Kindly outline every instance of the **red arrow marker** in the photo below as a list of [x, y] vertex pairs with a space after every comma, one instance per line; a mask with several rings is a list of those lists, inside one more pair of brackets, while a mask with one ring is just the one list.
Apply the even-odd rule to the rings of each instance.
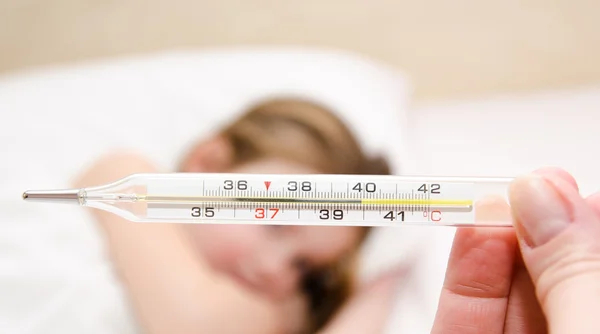
[[264, 183], [266, 187], [267, 191], [268, 191], [271, 184], [271, 181], [264, 181]]

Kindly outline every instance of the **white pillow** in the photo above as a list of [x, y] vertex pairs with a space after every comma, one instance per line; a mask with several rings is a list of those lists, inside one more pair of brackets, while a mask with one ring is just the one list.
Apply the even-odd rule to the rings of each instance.
[[[368, 149], [386, 153], [396, 149], [399, 136], [404, 133], [404, 125], [401, 121], [405, 116], [408, 97], [407, 81], [401, 74], [391, 69], [351, 54], [308, 49], [244, 49], [240, 50], [217, 50], [197, 52], [173, 52], [136, 58], [128, 58], [24, 73], [0, 80], [0, 112], [11, 117], [1, 125], [3, 133], [19, 139], [19, 144], [7, 149], [22, 152], [26, 146], [29, 153], [38, 154], [42, 151], [59, 151], [62, 159], [73, 159], [73, 153], [84, 147], [93, 156], [97, 147], [114, 147], [126, 145], [168, 155], [190, 141], [217, 129], [218, 125], [236, 116], [252, 102], [273, 95], [291, 95], [308, 97], [332, 107], [348, 123]], [[51, 145], [66, 145], [61, 150], [53, 150]]]
[[546, 91], [525, 95], [507, 95], [484, 99], [433, 103], [411, 110], [408, 116], [411, 125], [408, 129], [413, 158], [410, 162], [419, 162], [413, 167], [406, 166], [407, 172], [437, 175], [488, 176], [512, 176], [545, 166], [556, 166], [568, 169], [580, 182], [580, 189], [585, 195], [599, 190], [598, 171], [599, 163], [595, 156], [600, 142], [600, 132], [597, 127], [600, 122], [600, 84], [593, 86], [551, 91]]
[[[545, 166], [557, 166], [567, 169], [577, 178], [582, 194], [586, 195], [600, 190], [598, 179], [598, 169], [600, 163], [595, 157], [600, 141], [600, 133], [597, 129], [600, 122], [600, 86], [557, 91], [548, 91], [525, 95], [507, 95], [475, 100], [437, 102], [411, 109], [408, 116], [408, 146], [413, 159], [406, 160], [403, 171], [410, 174], [446, 176], [514, 176]], [[389, 321], [387, 333], [429, 333], [434, 319], [454, 233], [454, 228], [436, 227], [427, 228], [417, 227], [400, 229], [410, 236], [427, 234], [419, 239], [419, 247], [412, 248], [413, 252], [402, 252], [406, 257], [413, 253], [417, 261], [412, 268], [412, 273], [400, 286], [394, 310]], [[380, 253], [374, 255], [382, 263], [385, 258]], [[384, 243], [393, 252], [392, 242]]]
[[[0, 249], [4, 249], [0, 259], [0, 327], [10, 332], [28, 328], [36, 332], [131, 332], [134, 326], [124, 312], [118, 316], [114, 310], [126, 308], [122, 293], [113, 275], [94, 227], [78, 207], [24, 203], [19, 198], [23, 190], [34, 188], [63, 188], [81, 167], [105, 151], [123, 147], [135, 148], [154, 158], [166, 168], [173, 168], [185, 145], [218, 129], [219, 125], [236, 116], [252, 102], [268, 96], [282, 94], [312, 98], [333, 108], [355, 132], [368, 150], [389, 155], [394, 171], [401, 171], [405, 114], [409, 91], [407, 81], [401, 73], [359, 56], [337, 51], [294, 48], [246, 49], [172, 52], [36, 70], [0, 78], [0, 125], [2, 162], [0, 166]], [[376, 272], [376, 261], [370, 260], [371, 266], [364, 274]], [[376, 254], [377, 247], [369, 247], [365, 253]]]

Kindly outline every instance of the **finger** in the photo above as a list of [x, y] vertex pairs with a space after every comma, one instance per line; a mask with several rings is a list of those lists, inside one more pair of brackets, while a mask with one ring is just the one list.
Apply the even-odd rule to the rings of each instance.
[[475, 222], [484, 225], [489, 222], [500, 223], [506, 223], [506, 225], [512, 225], [512, 218], [510, 206], [504, 197], [497, 195], [491, 195], [479, 199], [475, 204]]
[[586, 198], [586, 201], [591, 208], [593, 209], [596, 214], [600, 217], [600, 192], [598, 192]]
[[556, 167], [544, 167], [533, 172], [536, 174], [552, 178], [558, 178], [562, 179], [572, 186], [578, 191], [579, 191], [578, 185], [575, 179], [571, 174], [564, 170]]
[[517, 334], [543, 334], [547, 333], [547, 326], [545, 317], [537, 299], [534, 286], [530, 276], [523, 262], [520, 252], [517, 249], [510, 294], [509, 294], [505, 324], [504, 333]]
[[600, 220], [595, 211], [579, 194], [577, 189], [568, 181], [555, 175], [531, 174], [515, 179], [510, 188], [509, 195], [524, 260], [533, 280], [542, 308], [548, 319], [551, 333], [600, 333], [600, 318], [595, 310], [600, 309]]
[[503, 333], [507, 302], [510, 291], [512, 271], [516, 247], [516, 240], [513, 229], [507, 228], [459, 228], [456, 234], [448, 264], [447, 271], [433, 328], [432, 333], [437, 334], [488, 334]]

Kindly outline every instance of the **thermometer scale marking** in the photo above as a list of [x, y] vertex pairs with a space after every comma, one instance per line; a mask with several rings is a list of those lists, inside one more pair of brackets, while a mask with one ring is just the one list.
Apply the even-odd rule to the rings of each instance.
[[[147, 203], [147, 215], [151, 218], [161, 219], [172, 217], [192, 223], [245, 222], [288, 224], [300, 224], [311, 223], [328, 225], [343, 221], [345, 225], [355, 223], [359, 225], [380, 225], [400, 224], [404, 222], [417, 223], [438, 223], [449, 219], [467, 224], [473, 221], [474, 212], [473, 201], [473, 184], [468, 182], [429, 183], [357, 178], [353, 181], [351, 175], [342, 180], [338, 174], [328, 178], [321, 176], [317, 178], [310, 175], [296, 175], [290, 178], [283, 175], [269, 180], [254, 178], [250, 175], [245, 175], [243, 179], [237, 179], [233, 173], [228, 179], [218, 178], [203, 180], [200, 187], [189, 179], [180, 184], [154, 182], [148, 186], [147, 195], [138, 199]], [[268, 214], [269, 210], [278, 211], [275, 215]], [[178, 192], [174, 195], [175, 185]]]

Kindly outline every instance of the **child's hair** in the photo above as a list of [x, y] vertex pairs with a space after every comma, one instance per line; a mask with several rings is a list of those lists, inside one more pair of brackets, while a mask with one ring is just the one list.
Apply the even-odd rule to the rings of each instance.
[[[387, 162], [381, 158], [369, 158], [363, 151], [354, 136], [344, 123], [325, 107], [309, 101], [291, 98], [269, 100], [254, 106], [238, 120], [231, 124], [223, 131], [223, 135], [232, 143], [234, 154], [234, 164], [240, 164], [260, 158], [272, 157], [287, 159], [310, 167], [323, 174], [390, 174]], [[302, 288], [310, 303], [309, 315], [310, 319], [309, 332], [315, 332], [329, 320], [351, 293], [353, 285], [354, 261], [356, 254], [348, 254], [348, 256], [326, 270], [309, 273], [303, 280]], [[368, 234], [369, 228], [363, 228], [363, 239]]]

